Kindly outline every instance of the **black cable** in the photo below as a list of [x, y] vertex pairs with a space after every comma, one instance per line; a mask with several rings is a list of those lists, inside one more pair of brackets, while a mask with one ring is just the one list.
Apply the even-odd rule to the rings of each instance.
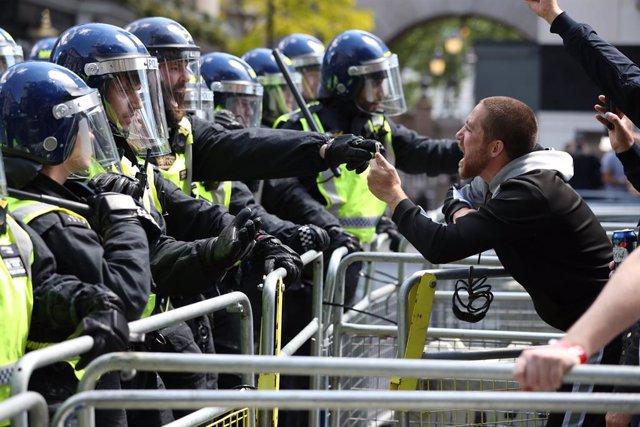
[[[484, 276], [474, 279], [473, 276], [473, 267], [470, 267], [468, 281], [461, 279], [457, 280], [455, 284], [455, 289], [452, 298], [452, 308], [455, 315], [460, 320], [472, 323], [476, 323], [485, 317], [493, 300], [493, 295], [490, 284], [485, 284], [488, 276]], [[468, 293], [467, 304], [461, 299], [460, 292], [464, 290]], [[479, 307], [474, 303], [484, 301]]]
[[347, 306], [343, 304], [333, 303], [325, 301], [323, 301], [322, 305], [325, 305], [335, 307], [341, 307], [350, 310], [376, 318], [383, 320], [392, 324], [397, 325], [397, 322], [388, 318], [369, 312], [353, 308], [354, 307]]

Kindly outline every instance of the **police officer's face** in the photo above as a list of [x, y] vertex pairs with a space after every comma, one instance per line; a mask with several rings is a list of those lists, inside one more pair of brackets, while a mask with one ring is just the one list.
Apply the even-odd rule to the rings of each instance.
[[469, 115], [464, 125], [456, 134], [456, 138], [463, 153], [463, 157], [460, 161], [458, 167], [458, 172], [461, 178], [467, 179], [480, 176], [488, 164], [491, 158], [490, 153], [490, 143], [485, 140], [484, 132], [481, 126], [482, 121], [486, 115], [485, 107], [479, 103]]
[[135, 118], [136, 111], [142, 108], [142, 101], [138, 93], [141, 84], [132, 82], [126, 78], [121, 78], [110, 81], [105, 98], [110, 108], [107, 111], [108, 119], [125, 131], [128, 131]]
[[356, 98], [356, 103], [362, 110], [373, 113], [380, 110], [380, 103], [385, 97], [388, 91], [387, 92], [388, 79], [366, 79], [365, 83]]
[[230, 109], [234, 114], [236, 116], [236, 120], [244, 126], [248, 127], [250, 123], [250, 119], [253, 117], [254, 113], [253, 99], [249, 97], [238, 95], [233, 100], [233, 105]]
[[191, 73], [188, 68], [189, 62], [185, 60], [169, 60], [161, 63], [160, 67], [162, 88], [165, 105], [165, 112], [170, 126], [174, 127], [184, 114], [184, 104], [186, 85], [191, 77]]
[[65, 165], [69, 172], [75, 173], [88, 170], [91, 164], [91, 160], [93, 153], [93, 143], [95, 138], [92, 132], [89, 128], [86, 117], [80, 120], [78, 126], [78, 130], [75, 137], [74, 146], [71, 154], [65, 162]]

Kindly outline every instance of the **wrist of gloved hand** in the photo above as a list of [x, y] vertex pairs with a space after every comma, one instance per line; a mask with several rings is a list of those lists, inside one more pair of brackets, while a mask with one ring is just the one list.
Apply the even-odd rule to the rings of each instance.
[[86, 200], [93, 212], [89, 220], [95, 230], [102, 236], [106, 236], [110, 228], [118, 222], [125, 221], [138, 221], [139, 207], [130, 196], [118, 193], [109, 193], [101, 193], [90, 197]]
[[99, 356], [108, 352], [123, 351], [127, 349], [129, 341], [129, 331], [128, 324], [124, 316], [118, 310], [98, 310], [85, 317], [81, 322], [77, 330], [77, 335], [87, 335], [92, 336], [94, 340], [94, 344], [91, 350], [81, 356], [79, 361], [76, 365], [75, 370], [84, 369], [90, 362]]
[[391, 251], [398, 252], [400, 243], [403, 238], [402, 234], [398, 230], [397, 226], [388, 216], [382, 216], [379, 220], [376, 229], [376, 233], [379, 234], [385, 233], [388, 235], [390, 242], [389, 246]]
[[349, 233], [339, 226], [329, 226], [326, 230], [329, 235], [330, 239], [330, 244], [329, 249], [331, 252], [340, 247], [346, 247], [349, 253], [357, 252], [363, 250], [363, 249], [357, 237]]
[[298, 254], [302, 254], [308, 251], [313, 250], [320, 252], [324, 251], [329, 247], [330, 241], [328, 233], [323, 229], [313, 224], [307, 224], [299, 227], [293, 235], [287, 242], [287, 245], [297, 252]]
[[254, 250], [254, 259], [264, 259], [265, 274], [269, 273], [273, 270], [280, 268], [284, 268], [287, 274], [283, 282], [288, 285], [295, 283], [300, 279], [303, 266], [300, 256], [292, 249], [273, 236], [263, 233], [256, 236], [256, 244]]

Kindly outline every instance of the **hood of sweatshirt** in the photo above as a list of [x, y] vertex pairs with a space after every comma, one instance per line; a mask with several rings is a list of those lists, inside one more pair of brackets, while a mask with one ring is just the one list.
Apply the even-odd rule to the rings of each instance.
[[502, 168], [489, 184], [489, 191], [495, 195], [499, 190], [500, 185], [508, 179], [519, 176], [534, 170], [554, 170], [558, 172], [565, 182], [569, 181], [573, 175], [573, 160], [570, 154], [562, 151], [558, 151], [550, 149], [544, 149], [531, 152], [516, 159], [510, 162]]

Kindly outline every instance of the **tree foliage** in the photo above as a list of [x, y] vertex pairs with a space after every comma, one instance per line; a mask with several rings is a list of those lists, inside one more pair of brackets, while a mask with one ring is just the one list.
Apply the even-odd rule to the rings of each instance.
[[[294, 33], [303, 33], [313, 35], [325, 43], [329, 42], [333, 37], [343, 31], [350, 29], [360, 29], [370, 31], [373, 27], [373, 12], [366, 10], [360, 10], [355, 7], [356, 0], [244, 0], [242, 8], [256, 17], [256, 22], [245, 36], [237, 40], [230, 40], [227, 47], [232, 54], [240, 55], [249, 50], [258, 47], [267, 47], [268, 32], [267, 21], [270, 1], [273, 7], [273, 26], [271, 30], [275, 42], [287, 35]], [[237, 4], [237, 0], [226, 0], [225, 8], [233, 4]]]

